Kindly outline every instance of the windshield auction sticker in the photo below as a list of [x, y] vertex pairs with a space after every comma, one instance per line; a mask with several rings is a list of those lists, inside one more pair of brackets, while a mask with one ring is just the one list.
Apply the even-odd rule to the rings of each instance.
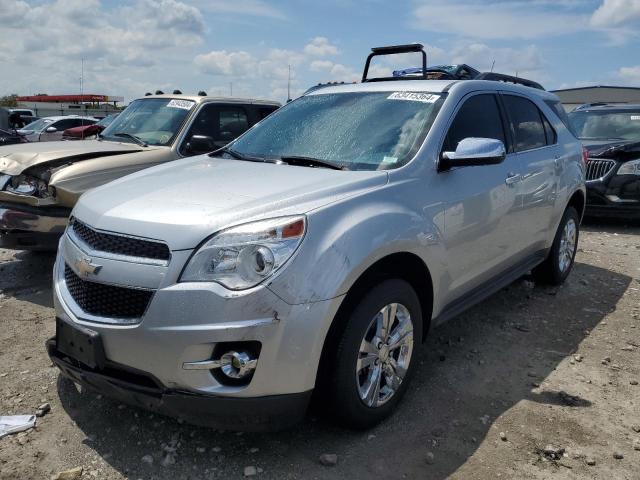
[[172, 108], [179, 108], [187, 110], [190, 110], [194, 104], [194, 102], [185, 100], [181, 100], [173, 99], [167, 105], [167, 107]]
[[398, 100], [413, 101], [425, 103], [433, 103], [437, 101], [440, 97], [439, 95], [417, 92], [408, 92], [405, 91], [401, 92], [395, 92], [390, 95], [387, 99], [394, 100]]
[[630, 119], [635, 121], [636, 120], [640, 120], [640, 115], [631, 115]]

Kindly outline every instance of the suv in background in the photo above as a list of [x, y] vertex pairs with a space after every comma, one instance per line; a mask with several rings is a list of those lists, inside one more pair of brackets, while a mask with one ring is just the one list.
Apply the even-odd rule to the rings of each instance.
[[587, 197], [586, 215], [596, 217], [611, 217], [623, 219], [640, 219], [640, 105], [586, 104], [568, 113], [572, 126], [588, 151], [587, 171], [586, 175]]
[[176, 159], [213, 151], [225, 145], [280, 106], [277, 102], [260, 100], [181, 95], [151, 95], [133, 101], [95, 140], [36, 143], [0, 147], [0, 244], [6, 248], [41, 250], [55, 250], [59, 239], [65, 228], [72, 208], [81, 194], [90, 189], [133, 172]]
[[[365, 77], [365, 83], [323, 87], [292, 101], [220, 151], [143, 171], [87, 192], [78, 202], [60, 246], [54, 269], [56, 336], [47, 343], [49, 355], [66, 377], [123, 401], [195, 422], [231, 429], [276, 429], [302, 419], [313, 390], [338, 420], [356, 428], [370, 427], [392, 413], [407, 388], [417, 361], [416, 349], [431, 328], [451, 318], [530, 271], [537, 281], [560, 285], [571, 272], [585, 200], [582, 146], [556, 114], [559, 98], [543, 90], [494, 81], [380, 80]], [[413, 45], [393, 48], [393, 53], [423, 50]]]
[[41, 118], [16, 131], [30, 142], [46, 142], [60, 140], [62, 139], [63, 133], [66, 129], [82, 126], [92, 125], [98, 122], [98, 119], [91, 117], [83, 117], [82, 116], [54, 116]]

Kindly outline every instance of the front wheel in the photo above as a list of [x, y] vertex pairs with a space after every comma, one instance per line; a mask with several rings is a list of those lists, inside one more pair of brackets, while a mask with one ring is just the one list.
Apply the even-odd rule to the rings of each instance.
[[577, 212], [573, 207], [569, 206], [565, 212], [559, 226], [551, 249], [547, 258], [544, 262], [535, 268], [532, 272], [535, 281], [539, 283], [553, 285], [560, 285], [565, 281], [573, 266], [578, 244], [579, 234], [579, 217]]
[[341, 423], [354, 428], [370, 428], [391, 414], [405, 392], [415, 364], [414, 346], [422, 340], [422, 313], [419, 299], [411, 285], [403, 280], [393, 279], [384, 281], [371, 289], [362, 297], [350, 314], [343, 334], [331, 362], [329, 389], [333, 414], [337, 415]]

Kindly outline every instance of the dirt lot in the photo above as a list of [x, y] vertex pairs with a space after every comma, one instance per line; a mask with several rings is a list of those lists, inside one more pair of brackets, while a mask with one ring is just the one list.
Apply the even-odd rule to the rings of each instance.
[[[589, 225], [582, 234], [576, 267], [567, 283], [559, 289], [540, 288], [523, 279], [438, 330], [419, 353], [419, 369], [399, 412], [380, 426], [368, 432], [347, 432], [313, 416], [293, 431], [274, 434], [238, 434], [197, 428], [118, 404], [88, 391], [78, 393], [72, 383], [62, 380], [47, 358], [42, 344], [55, 331], [51, 306], [50, 273], [53, 261], [51, 256], [0, 250], [0, 415], [34, 413], [39, 404], [50, 402], [51, 410], [30, 433], [0, 438], [0, 479], [48, 479], [59, 471], [83, 466], [82, 479], [183, 479], [242, 478], [246, 467], [254, 467], [258, 478], [377, 478], [466, 479], [640, 479], [640, 312], [640, 228], [617, 225]], [[339, 455], [336, 466], [322, 466], [318, 459], [325, 452]]]

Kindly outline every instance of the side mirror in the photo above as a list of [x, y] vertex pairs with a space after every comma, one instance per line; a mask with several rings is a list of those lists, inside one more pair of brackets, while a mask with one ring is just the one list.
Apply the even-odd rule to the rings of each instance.
[[52, 126], [51, 127], [47, 127], [45, 130], [45, 132], [49, 133], [53, 133], [57, 131], [57, 128]]
[[187, 152], [193, 154], [201, 154], [208, 153], [216, 149], [213, 139], [209, 136], [201, 135], [193, 135], [190, 139], [186, 146]]
[[459, 142], [455, 152], [443, 152], [440, 164], [440, 170], [446, 170], [453, 167], [473, 166], [499, 164], [506, 158], [506, 150], [504, 144], [501, 140], [486, 138], [465, 138]]

